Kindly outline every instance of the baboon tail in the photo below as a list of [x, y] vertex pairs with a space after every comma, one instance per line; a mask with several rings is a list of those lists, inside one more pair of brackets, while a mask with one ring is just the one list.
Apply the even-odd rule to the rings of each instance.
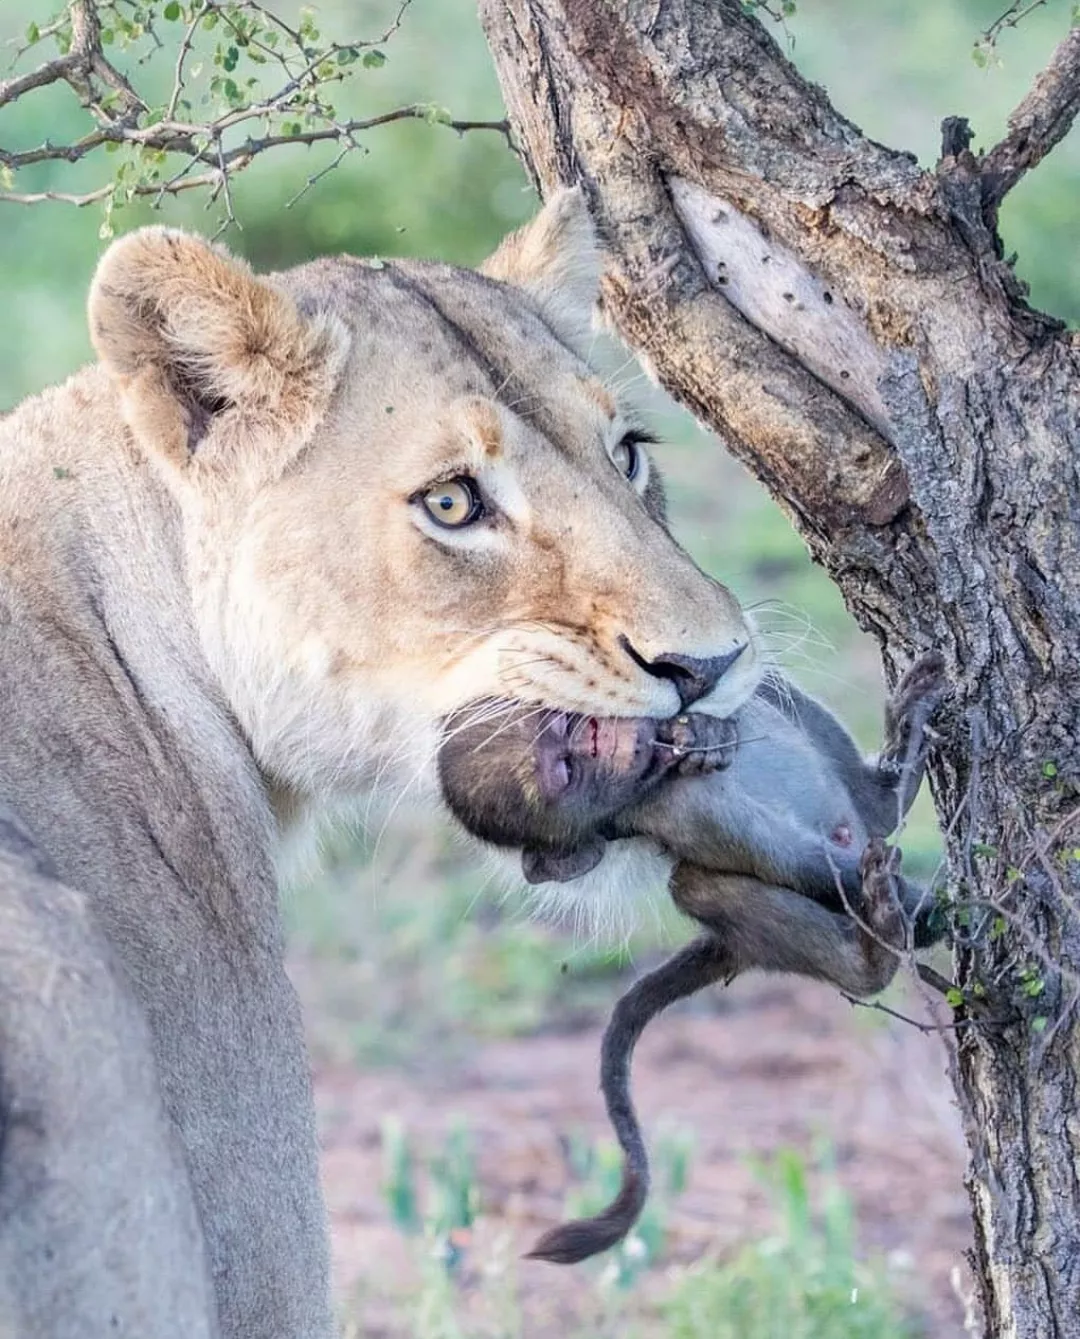
[[540, 1237], [526, 1258], [546, 1260], [557, 1264], [575, 1264], [614, 1246], [624, 1239], [643, 1210], [648, 1191], [648, 1176], [642, 1177], [625, 1164], [619, 1193], [608, 1207], [595, 1216], [569, 1221], [550, 1230]]
[[602, 1042], [601, 1083], [608, 1114], [625, 1157], [619, 1193], [609, 1206], [595, 1216], [570, 1221], [546, 1232], [526, 1256], [562, 1264], [573, 1264], [612, 1247], [624, 1239], [642, 1212], [649, 1190], [649, 1160], [630, 1093], [630, 1064], [634, 1046], [648, 1022], [670, 1004], [731, 973], [731, 964], [723, 946], [712, 935], [704, 935], [690, 943], [659, 967], [639, 979], [617, 1003]]

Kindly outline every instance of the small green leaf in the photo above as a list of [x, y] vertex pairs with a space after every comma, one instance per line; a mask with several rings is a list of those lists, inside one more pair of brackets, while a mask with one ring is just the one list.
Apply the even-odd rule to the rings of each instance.
[[378, 68], [385, 65], [387, 59], [384, 53], [377, 49], [372, 49], [364, 53], [362, 60], [363, 66], [367, 68]]
[[37, 43], [40, 39], [40, 30], [37, 22], [31, 22], [27, 27], [25, 31], [26, 41], [30, 44]]
[[162, 12], [164, 18], [168, 21], [175, 21], [179, 19], [181, 15], [181, 7], [177, 0], [171, 0], [165, 6]]
[[1042, 771], [1042, 775], [1048, 779], [1052, 779], [1058, 775], [1058, 766], [1052, 761], [1047, 761], [1043, 764]]
[[1036, 1016], [1031, 1019], [1030, 1025], [1033, 1032], [1040, 1034], [1045, 1031], [1049, 1019], [1045, 1016]]
[[945, 997], [948, 1005], [953, 1008], [961, 1007], [964, 1001], [962, 991], [955, 987], [948, 990]]
[[998, 852], [997, 847], [980, 842], [975, 842], [973, 845], [973, 850], [976, 855], [985, 858], [992, 858], [997, 856]]

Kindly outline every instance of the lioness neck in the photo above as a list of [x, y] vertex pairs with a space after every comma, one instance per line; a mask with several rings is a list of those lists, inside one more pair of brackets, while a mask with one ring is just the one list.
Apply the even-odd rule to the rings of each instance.
[[[92, 367], [24, 405], [0, 423], [0, 671], [5, 721], [0, 733], [0, 794], [20, 812], [66, 879], [89, 890], [112, 886], [133, 842], [169, 859], [217, 908], [246, 916], [243, 906], [272, 896], [270, 811], [252, 757], [202, 654], [193, 618], [178, 508], [120, 424], [113, 388], [101, 369]], [[132, 832], [117, 833], [100, 819], [130, 800]], [[215, 849], [215, 870], [205, 860], [208, 845]], [[217, 841], [218, 827], [229, 832], [229, 843]]]

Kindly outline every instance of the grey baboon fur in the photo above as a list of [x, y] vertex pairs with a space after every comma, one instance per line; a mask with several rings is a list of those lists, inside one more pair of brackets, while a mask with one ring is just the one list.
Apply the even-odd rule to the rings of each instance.
[[[881, 840], [898, 826], [919, 787], [926, 760], [925, 726], [943, 694], [941, 657], [927, 654], [910, 669], [887, 707], [884, 750], [865, 760], [845, 729], [822, 705], [782, 681], [766, 681], [731, 724], [693, 715], [670, 722], [639, 723], [624, 767], [612, 771], [597, 754], [595, 724], [525, 713], [487, 726], [449, 725], [440, 764], [444, 794], [459, 820], [486, 840], [521, 848], [527, 878], [567, 880], [596, 865], [607, 839], [652, 836], [678, 860], [669, 887], [676, 905], [708, 931], [640, 980], [620, 999], [604, 1036], [601, 1073], [607, 1110], [625, 1154], [622, 1188], [612, 1205], [593, 1218], [563, 1224], [542, 1236], [531, 1256], [571, 1264], [618, 1243], [637, 1219], [648, 1192], [648, 1161], [629, 1091], [631, 1052], [647, 1022], [674, 1001], [754, 967], [819, 978], [855, 996], [872, 995], [887, 986], [899, 965], [898, 949], [931, 942], [929, 896], [898, 875], [898, 851], [887, 852]], [[548, 770], [553, 750], [577, 772], [574, 783], [552, 798], [534, 784], [534, 775]]]

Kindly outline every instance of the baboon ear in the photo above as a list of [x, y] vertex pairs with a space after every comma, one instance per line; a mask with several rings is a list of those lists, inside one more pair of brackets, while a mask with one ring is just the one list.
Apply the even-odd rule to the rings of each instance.
[[583, 353], [589, 346], [593, 313], [597, 298], [602, 265], [598, 239], [581, 188], [562, 188], [552, 194], [534, 219], [507, 237], [480, 268], [483, 274], [523, 289], [555, 332], [574, 349]]
[[598, 839], [569, 851], [555, 851], [527, 848], [522, 853], [522, 869], [526, 881], [531, 884], [550, 882], [567, 882], [582, 876], [596, 867], [603, 858], [606, 843]]
[[246, 264], [201, 239], [176, 230], [155, 227], [138, 230], [113, 243], [100, 262], [89, 294], [88, 313], [91, 336], [100, 359], [119, 387], [125, 419], [148, 452], [189, 477], [234, 474], [263, 478], [275, 476], [307, 441], [324, 412], [349, 346], [346, 329], [336, 318], [323, 314], [308, 319], [284, 291], [254, 276]]

